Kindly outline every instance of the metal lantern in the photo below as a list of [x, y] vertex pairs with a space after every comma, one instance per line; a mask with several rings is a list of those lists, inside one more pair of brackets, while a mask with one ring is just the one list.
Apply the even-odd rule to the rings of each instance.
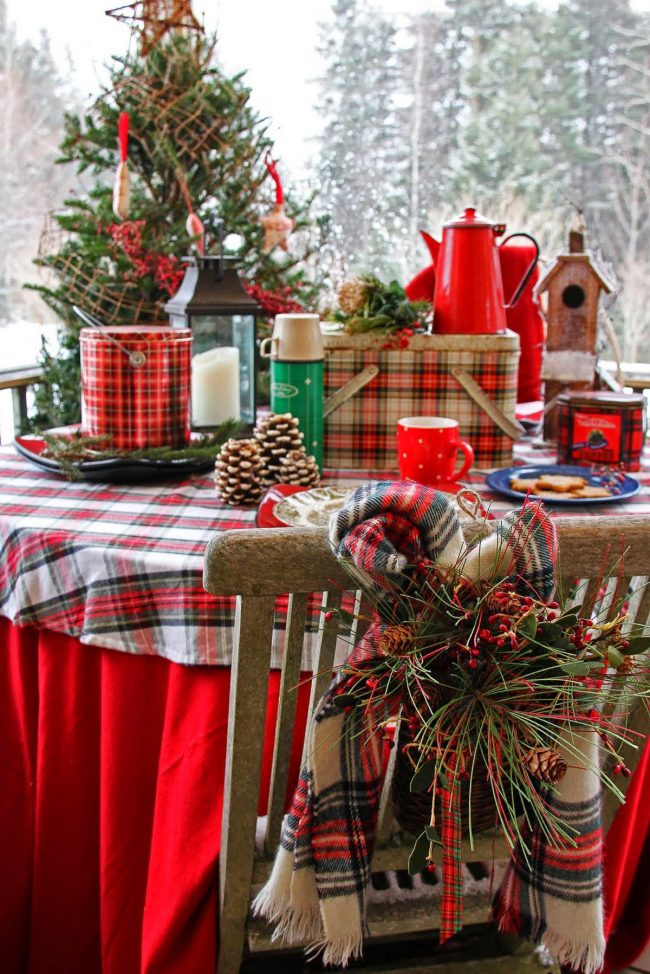
[[256, 376], [256, 335], [257, 319], [263, 310], [244, 290], [235, 266], [236, 258], [221, 256], [189, 256], [184, 277], [178, 292], [164, 305], [172, 326], [191, 329], [193, 338], [192, 355], [192, 425], [196, 428], [208, 428], [217, 426], [229, 419], [237, 419], [251, 427], [255, 424]]

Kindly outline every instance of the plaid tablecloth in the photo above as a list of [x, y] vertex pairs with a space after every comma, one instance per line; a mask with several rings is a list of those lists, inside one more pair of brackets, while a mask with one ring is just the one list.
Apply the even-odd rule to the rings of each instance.
[[[0, 613], [20, 625], [33, 625], [77, 637], [83, 643], [139, 654], [155, 654], [183, 664], [228, 665], [231, 659], [234, 600], [210, 596], [202, 589], [202, 569], [205, 546], [217, 530], [255, 526], [255, 509], [226, 508], [218, 501], [210, 476], [195, 476], [183, 482], [163, 482], [139, 486], [70, 483], [35, 466], [8, 447], [0, 449]], [[627, 502], [578, 508], [581, 515], [628, 514], [650, 515], [650, 453], [637, 477], [644, 484], [642, 491]], [[470, 482], [496, 515], [513, 507], [509, 500], [489, 494], [480, 475], [472, 475]], [[554, 462], [552, 453], [527, 446], [516, 448], [520, 462]], [[359, 472], [327, 471], [325, 482], [360, 480]], [[275, 635], [273, 665], [279, 664], [283, 634], [280, 614]], [[557, 510], [557, 516], [579, 512], [573, 508]]]

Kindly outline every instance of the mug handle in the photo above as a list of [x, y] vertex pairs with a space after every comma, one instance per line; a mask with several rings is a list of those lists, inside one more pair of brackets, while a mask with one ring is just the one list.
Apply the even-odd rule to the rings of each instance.
[[459, 439], [452, 447], [455, 452], [459, 450], [464, 454], [465, 460], [461, 468], [453, 473], [454, 483], [467, 474], [474, 461], [474, 451], [470, 444]]
[[[261, 358], [272, 358], [277, 357], [277, 352], [278, 338], [274, 336], [263, 339], [259, 347], [259, 354]], [[267, 350], [270, 345], [271, 351]]]

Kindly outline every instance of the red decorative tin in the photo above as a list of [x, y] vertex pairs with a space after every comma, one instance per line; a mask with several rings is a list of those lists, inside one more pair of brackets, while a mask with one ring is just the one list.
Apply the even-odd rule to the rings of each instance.
[[558, 462], [584, 464], [604, 464], [621, 465], [628, 471], [640, 470], [640, 460], [646, 433], [646, 403], [643, 395], [598, 391], [569, 391], [558, 396], [559, 433], [558, 444]]
[[190, 436], [190, 388], [192, 335], [191, 330], [159, 326], [122, 326], [124, 327], [83, 328], [80, 333], [82, 389], [82, 430], [90, 434], [107, 436], [115, 448], [130, 450], [160, 446], [179, 447], [187, 443]]

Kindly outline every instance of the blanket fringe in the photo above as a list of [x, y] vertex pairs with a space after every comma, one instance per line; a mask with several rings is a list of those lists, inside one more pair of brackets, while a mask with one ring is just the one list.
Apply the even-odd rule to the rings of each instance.
[[251, 906], [251, 911], [255, 916], [259, 916], [271, 921], [275, 920], [278, 917], [288, 908], [288, 896], [285, 891], [280, 891], [275, 884], [268, 882], [261, 890], [253, 900]]
[[268, 918], [276, 924], [272, 937], [273, 942], [279, 941], [283, 943], [292, 944], [308, 942], [310, 946], [321, 941], [323, 937], [323, 925], [320, 910], [317, 906], [316, 908], [304, 910], [287, 909], [283, 914]]
[[587, 943], [579, 941], [574, 941], [554, 931], [547, 929], [541, 938], [544, 944], [560, 964], [567, 965], [583, 974], [596, 974], [602, 967], [604, 959], [605, 949], [605, 941], [597, 943]]
[[361, 930], [357, 933], [350, 933], [346, 935], [330, 936], [311, 943], [306, 955], [310, 959], [322, 954], [322, 961], [325, 966], [341, 967], [346, 968], [351, 960], [360, 958], [362, 954], [363, 938]]
[[319, 907], [298, 910], [291, 907], [287, 897], [269, 882], [260, 892], [254, 900], [251, 907], [253, 915], [261, 917], [275, 925], [272, 941], [280, 941], [290, 944], [307, 941], [312, 942], [319, 941], [323, 936], [323, 925]]

